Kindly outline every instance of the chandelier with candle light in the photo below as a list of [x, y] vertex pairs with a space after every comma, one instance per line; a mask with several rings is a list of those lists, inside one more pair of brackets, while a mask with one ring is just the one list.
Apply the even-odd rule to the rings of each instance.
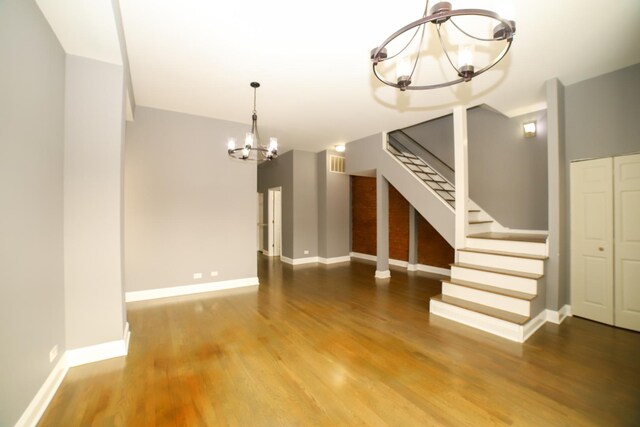
[[254, 90], [254, 104], [252, 116], [252, 123], [251, 132], [246, 133], [245, 138], [244, 145], [236, 148], [236, 142], [234, 138], [229, 138], [228, 143], [228, 155], [232, 158], [245, 161], [261, 162], [271, 160], [277, 156], [277, 138], [271, 136], [269, 146], [263, 146], [260, 142], [257, 121], [256, 98], [256, 90], [260, 87], [260, 83], [251, 81], [250, 85]]
[[[423, 90], [440, 88], [468, 81], [493, 67], [505, 57], [512, 44], [516, 29], [515, 22], [504, 18], [495, 12], [483, 9], [453, 9], [450, 2], [438, 2], [429, 11], [429, 0], [426, 0], [425, 9], [421, 18], [399, 29], [370, 52], [374, 74], [382, 83], [402, 90]], [[425, 37], [427, 30], [433, 34], [433, 38], [437, 38], [446, 60], [453, 70], [445, 81], [433, 83], [416, 82], [416, 70], [421, 57], [426, 56]], [[475, 44], [479, 42], [484, 45], [504, 43], [502, 50], [492, 59], [481, 65], [474, 63]], [[459, 44], [457, 58], [447, 48], [447, 36], [449, 32], [457, 32], [456, 36], [463, 38], [467, 42]], [[474, 20], [482, 20], [487, 29], [486, 34], [479, 35], [463, 25], [461, 21], [469, 20], [470, 16]], [[396, 77], [393, 81], [383, 74], [389, 74], [389, 70], [380, 70], [382, 64], [388, 63], [393, 59], [396, 63]], [[387, 46], [396, 44], [405, 45], [391, 55], [388, 51]], [[411, 45], [415, 50], [412, 54], [406, 53]], [[408, 38], [408, 42], [401, 39]], [[457, 65], [453, 62], [457, 59]]]

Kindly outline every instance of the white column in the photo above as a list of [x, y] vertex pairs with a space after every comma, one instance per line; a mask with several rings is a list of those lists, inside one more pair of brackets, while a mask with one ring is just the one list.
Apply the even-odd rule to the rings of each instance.
[[467, 109], [463, 106], [458, 106], [453, 109], [454, 139], [455, 169], [455, 237], [456, 263], [458, 256], [457, 249], [465, 248], [468, 225], [468, 198], [469, 194], [468, 167], [468, 147], [467, 124]]

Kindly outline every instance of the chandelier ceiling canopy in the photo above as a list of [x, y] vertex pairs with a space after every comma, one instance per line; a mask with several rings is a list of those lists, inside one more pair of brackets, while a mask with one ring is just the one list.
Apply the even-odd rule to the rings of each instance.
[[245, 138], [244, 145], [236, 148], [236, 142], [235, 138], [229, 138], [227, 147], [228, 151], [228, 155], [232, 158], [244, 161], [250, 161], [259, 163], [271, 160], [277, 156], [278, 145], [277, 138], [271, 136], [268, 147], [260, 144], [257, 120], [256, 99], [256, 90], [260, 87], [260, 83], [251, 81], [250, 85], [254, 91], [254, 103], [253, 107], [251, 132], [246, 133]]
[[[506, 19], [493, 11], [482, 9], [453, 9], [450, 2], [438, 2], [429, 11], [429, 0], [426, 0], [425, 9], [421, 18], [404, 26], [390, 36], [370, 52], [374, 74], [382, 83], [402, 90], [427, 90], [449, 86], [468, 81], [493, 67], [504, 58], [511, 46], [515, 34], [516, 26], [514, 21]], [[453, 70], [444, 81], [432, 83], [416, 82], [421, 60], [429, 57], [429, 50], [425, 43], [436, 37], [446, 60]], [[395, 62], [396, 74], [395, 79], [388, 77], [391, 73], [390, 67], [383, 66], [391, 62]], [[479, 64], [476, 51], [489, 58], [485, 63]], [[497, 43], [503, 46], [498, 54], [492, 53]], [[457, 57], [451, 53], [454, 44], [458, 45]], [[402, 46], [391, 54], [387, 51], [397, 45]], [[466, 23], [472, 23], [473, 29], [467, 28]], [[433, 37], [428, 38], [428, 31]]]

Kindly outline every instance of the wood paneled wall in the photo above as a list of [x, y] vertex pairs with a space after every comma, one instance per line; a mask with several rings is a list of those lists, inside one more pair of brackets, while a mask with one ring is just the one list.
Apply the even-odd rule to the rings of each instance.
[[[365, 254], [376, 255], [376, 178], [369, 177], [351, 176], [352, 227], [352, 251]], [[409, 203], [393, 186], [389, 185], [389, 255], [391, 259], [408, 261], [409, 245]], [[443, 268], [449, 268], [449, 264], [454, 262], [454, 250], [425, 219], [418, 215], [418, 263]]]

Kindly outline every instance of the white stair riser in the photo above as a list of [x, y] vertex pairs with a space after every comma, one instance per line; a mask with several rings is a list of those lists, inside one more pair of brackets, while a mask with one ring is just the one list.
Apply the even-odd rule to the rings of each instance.
[[443, 295], [447, 295], [498, 309], [522, 315], [529, 316], [531, 306], [530, 301], [515, 298], [494, 293], [470, 288], [448, 283], [443, 283], [442, 291]]
[[492, 250], [525, 254], [547, 256], [547, 247], [546, 243], [540, 243], [524, 242], [504, 240], [471, 238], [469, 236], [466, 240], [467, 246], [471, 248]]
[[491, 230], [492, 223], [487, 223], [471, 224], [471, 222], [468, 226], [468, 233], [471, 234], [490, 232]]
[[516, 271], [539, 274], [544, 274], [544, 261], [540, 260], [514, 257], [473, 252], [459, 251], [459, 262], [462, 263], [477, 265], [489, 267], [506, 269]]
[[451, 279], [456, 279], [484, 284], [537, 295], [537, 280], [501, 274], [455, 266], [451, 266]]
[[524, 342], [523, 335], [524, 328], [521, 326], [469, 310], [439, 301], [430, 300], [430, 313], [491, 333], [516, 342]]

